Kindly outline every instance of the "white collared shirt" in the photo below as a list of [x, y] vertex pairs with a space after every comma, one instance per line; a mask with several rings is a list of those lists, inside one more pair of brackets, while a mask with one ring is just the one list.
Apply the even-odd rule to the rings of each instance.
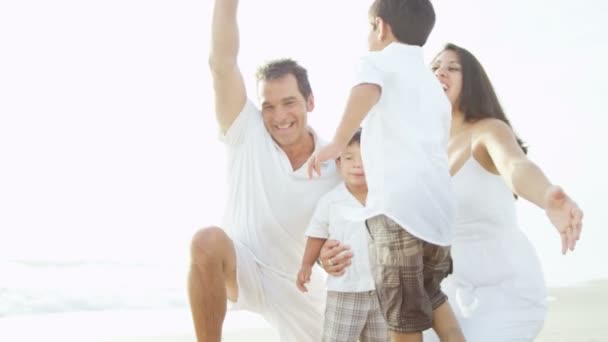
[[342, 244], [349, 245], [353, 254], [351, 266], [347, 267], [344, 275], [337, 277], [329, 275], [327, 279], [327, 291], [348, 292], [363, 292], [375, 289], [374, 281], [371, 273], [368, 249], [368, 234], [364, 221], [351, 221], [349, 218], [354, 212], [363, 208], [361, 204], [348, 190], [345, 184], [341, 183], [321, 198], [318, 203], [306, 233], [310, 237], [339, 240]]
[[381, 51], [371, 52], [361, 59], [354, 84], [375, 84], [381, 87], [381, 95], [379, 101], [369, 113], [364, 124], [361, 140], [362, 159], [365, 168], [369, 192], [364, 213], [352, 219], [368, 218], [380, 214], [385, 214], [418, 238], [439, 245], [449, 245], [452, 239], [453, 205], [447, 150], [451, 120], [451, 105], [438, 80], [424, 63], [422, 48], [398, 43], [393, 43]]
[[[237, 240], [251, 250], [259, 263], [294, 280], [299, 269], [306, 241], [304, 234], [316, 204], [320, 197], [335, 186], [340, 180], [333, 162], [323, 164], [322, 176], [308, 180], [306, 164], [294, 171], [286, 154], [274, 141], [264, 125], [261, 112], [248, 99], [242, 111], [222, 138], [227, 148], [228, 176], [228, 193], [223, 225], [232, 239]], [[311, 129], [315, 142], [315, 150], [324, 145]]]

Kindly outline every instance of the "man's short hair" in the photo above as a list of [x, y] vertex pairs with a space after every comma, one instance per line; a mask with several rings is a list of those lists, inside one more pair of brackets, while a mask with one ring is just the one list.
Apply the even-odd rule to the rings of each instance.
[[256, 75], [256, 79], [258, 82], [263, 81], [269, 81], [281, 78], [291, 73], [296, 79], [299, 91], [306, 100], [312, 93], [307, 73], [307, 70], [301, 66], [294, 60], [285, 58], [287, 59], [279, 59], [270, 61], [260, 66], [257, 70]]

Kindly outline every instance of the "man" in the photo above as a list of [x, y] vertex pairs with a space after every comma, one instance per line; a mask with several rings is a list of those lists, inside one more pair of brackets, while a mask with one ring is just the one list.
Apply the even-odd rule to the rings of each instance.
[[[223, 229], [218, 227], [204, 228], [194, 235], [191, 248], [191, 265], [189, 277], [189, 298], [198, 342], [220, 341], [228, 300], [233, 309], [243, 309], [259, 313], [278, 329], [282, 341], [315, 342], [320, 340], [323, 319], [324, 297], [323, 276], [314, 275], [307, 294], [298, 291], [295, 282], [305, 244], [304, 232], [318, 199], [337, 184], [339, 179], [332, 161], [323, 165], [323, 176], [312, 181], [307, 179], [305, 163], [320, 144], [315, 134], [307, 125], [307, 113], [314, 109], [314, 100], [305, 69], [290, 60], [278, 60], [261, 67], [258, 72], [258, 87], [261, 112], [247, 98], [243, 78], [237, 64], [239, 41], [237, 18], [238, 0], [216, 0], [212, 20], [212, 41], [209, 61], [214, 84], [217, 121], [227, 148], [229, 192]], [[350, 252], [335, 256], [346, 247], [329, 244], [321, 252], [321, 259], [328, 263], [324, 253], [331, 252], [333, 263], [342, 263], [339, 258], [350, 257]]]

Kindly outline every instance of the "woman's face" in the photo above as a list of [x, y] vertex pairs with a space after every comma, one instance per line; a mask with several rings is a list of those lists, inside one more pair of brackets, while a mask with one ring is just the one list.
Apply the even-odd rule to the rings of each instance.
[[430, 66], [432, 70], [440, 82], [454, 109], [459, 109], [459, 99], [462, 89], [462, 69], [457, 53], [451, 50], [445, 50], [437, 56]]

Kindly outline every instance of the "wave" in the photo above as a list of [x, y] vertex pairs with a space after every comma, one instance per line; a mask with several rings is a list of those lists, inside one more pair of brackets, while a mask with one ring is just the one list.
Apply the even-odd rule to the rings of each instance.
[[157, 309], [187, 307], [186, 280], [186, 265], [134, 262], [102, 261], [67, 261], [13, 260], [0, 263], [0, 316], [98, 310], [133, 309]]

